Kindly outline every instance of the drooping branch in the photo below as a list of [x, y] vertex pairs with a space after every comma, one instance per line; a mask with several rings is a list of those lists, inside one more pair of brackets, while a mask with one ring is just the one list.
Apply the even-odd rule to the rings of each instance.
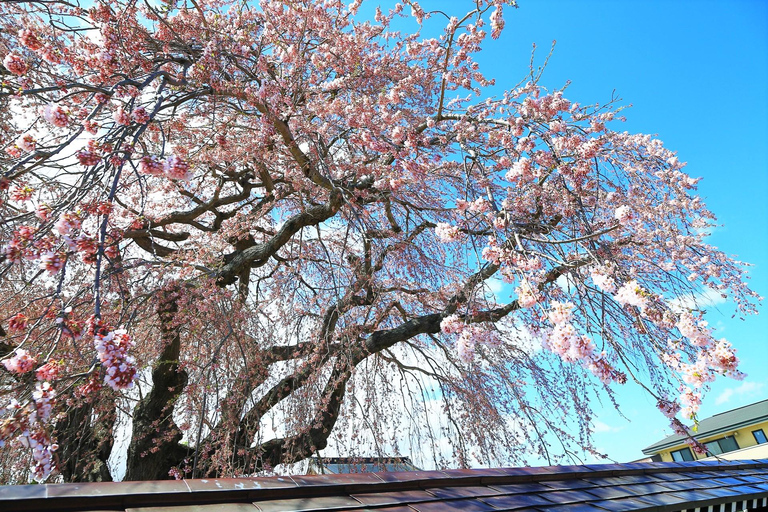
[[319, 408], [312, 420], [309, 428], [305, 431], [290, 437], [272, 439], [249, 450], [239, 456], [239, 462], [247, 473], [268, 466], [273, 467], [281, 463], [293, 463], [307, 458], [326, 447], [328, 438], [338, 418], [346, 391], [347, 383], [353, 374], [355, 366], [367, 357], [363, 350], [358, 347], [350, 350], [348, 357], [337, 358], [332, 372], [321, 394], [322, 398]]

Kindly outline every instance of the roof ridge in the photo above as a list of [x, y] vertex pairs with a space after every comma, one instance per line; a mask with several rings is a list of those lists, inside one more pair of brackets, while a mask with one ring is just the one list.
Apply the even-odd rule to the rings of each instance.
[[222, 499], [241, 503], [265, 500], [306, 498], [334, 496], [340, 493], [355, 494], [424, 490], [441, 487], [446, 488], [519, 484], [640, 475], [650, 475], [666, 473], [696, 473], [716, 470], [725, 471], [742, 471], [746, 469], [768, 469], [768, 460], [749, 461], [721, 461], [663, 462], [568, 466], [559, 466], [400, 472], [396, 473], [364, 473], [340, 475], [314, 475], [286, 477], [266, 477], [172, 481], [31, 485], [0, 487], [0, 503], [12, 500], [16, 510], [48, 510], [54, 498], [57, 510], [78, 510], [100, 508], [161, 506], [171, 503], [176, 505], [221, 503]]
[[730, 413], [735, 411], [749, 407], [755, 406], [764, 402], [768, 402], [768, 398], [760, 401], [738, 407], [725, 411], [715, 414], [705, 419], [701, 421], [703, 421], [707, 419]]

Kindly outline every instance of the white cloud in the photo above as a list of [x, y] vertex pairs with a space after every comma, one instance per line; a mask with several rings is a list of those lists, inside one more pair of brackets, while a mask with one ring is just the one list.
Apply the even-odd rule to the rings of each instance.
[[613, 427], [597, 419], [593, 421], [593, 429], [595, 433], [619, 432], [625, 427]]
[[761, 382], [745, 382], [734, 388], [726, 388], [715, 400], [715, 404], [720, 405], [727, 403], [735, 396], [738, 397], [745, 395], [752, 395], [761, 391], [766, 386]]
[[675, 312], [679, 313], [685, 310], [704, 308], [710, 307], [725, 303], [726, 299], [720, 291], [709, 289], [704, 289], [697, 293], [674, 298], [668, 301], [670, 308]]

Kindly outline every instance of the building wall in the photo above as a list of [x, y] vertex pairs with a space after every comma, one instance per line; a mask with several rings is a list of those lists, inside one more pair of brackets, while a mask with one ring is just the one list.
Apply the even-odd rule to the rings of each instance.
[[[740, 449], [749, 447], [758, 444], [752, 432], [761, 428], [766, 436], [768, 436], [768, 421], [758, 423], [735, 430], [731, 430], [715, 435], [704, 437], [698, 439], [702, 444], [729, 436], [733, 435]], [[667, 462], [674, 461], [671, 452], [685, 448], [689, 445], [683, 443], [660, 452], [662, 460]], [[699, 455], [692, 451], [693, 456], [697, 460], [707, 458], [706, 454]]]

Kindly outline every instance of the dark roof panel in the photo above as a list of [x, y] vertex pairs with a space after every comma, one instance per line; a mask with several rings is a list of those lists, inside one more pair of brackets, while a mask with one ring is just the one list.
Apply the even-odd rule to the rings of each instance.
[[411, 508], [418, 512], [499, 512], [496, 508], [478, 500], [452, 500], [448, 501], [437, 501], [412, 504]]
[[356, 499], [363, 504], [368, 506], [383, 505], [389, 505], [405, 503], [414, 503], [424, 501], [436, 500], [435, 494], [422, 490], [408, 490], [406, 491], [399, 491], [359, 494], [351, 495]]
[[0, 487], [0, 510], [94, 512], [100, 511], [163, 512], [305, 512], [324, 510], [343, 512], [431, 512], [436, 511], [491, 512], [523, 510], [554, 512], [570, 512], [677, 511], [699, 507], [730, 510], [746, 508], [743, 502], [768, 504], [768, 460], [718, 463], [658, 463], [621, 465], [486, 469], [304, 476], [264, 478], [211, 479], [172, 481], [38, 485]]

